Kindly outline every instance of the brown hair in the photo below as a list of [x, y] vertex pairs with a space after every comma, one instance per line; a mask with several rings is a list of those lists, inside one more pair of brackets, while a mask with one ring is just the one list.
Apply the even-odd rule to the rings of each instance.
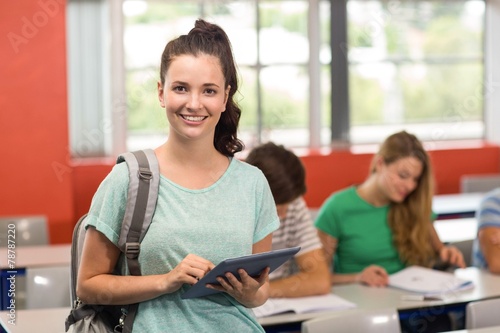
[[305, 169], [300, 159], [292, 152], [286, 149], [281, 145], [277, 145], [271, 142], [269, 142], [256, 147], [250, 152], [245, 161], [259, 168], [264, 174], [267, 179], [276, 204], [284, 204], [292, 201], [302, 195], [306, 193], [305, 174]]
[[194, 28], [186, 35], [182, 35], [167, 44], [162, 54], [160, 72], [160, 79], [162, 86], [164, 85], [165, 77], [170, 65], [175, 58], [182, 55], [190, 55], [197, 56], [201, 54], [205, 54], [218, 57], [225, 80], [225, 87], [230, 86], [225, 112], [222, 113], [219, 121], [215, 128], [214, 145], [217, 150], [226, 156], [234, 156], [235, 153], [243, 150], [244, 146], [242, 142], [237, 138], [237, 131], [239, 120], [242, 112], [233, 98], [238, 89], [237, 72], [232, 50], [231, 44], [227, 35], [222, 28], [217, 25], [209, 23], [199, 18], [195, 23]]
[[[407, 265], [414, 265], [431, 266], [435, 258], [436, 254], [432, 247], [430, 240], [431, 230], [432, 198], [434, 190], [434, 182], [430, 159], [422, 144], [415, 135], [407, 133], [405, 130], [391, 135], [383, 142], [377, 155], [381, 157], [386, 164], [390, 164], [402, 158], [411, 157], [417, 158], [423, 164], [423, 169], [417, 185], [414, 191], [407, 196], [403, 202], [399, 203], [392, 203], [388, 215], [388, 222], [390, 227], [393, 232], [393, 240], [401, 258]], [[371, 167], [371, 172], [375, 173], [375, 157]]]

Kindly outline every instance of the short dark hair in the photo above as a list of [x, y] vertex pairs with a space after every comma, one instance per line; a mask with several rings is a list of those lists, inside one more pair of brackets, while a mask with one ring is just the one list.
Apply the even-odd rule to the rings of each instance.
[[276, 204], [283, 204], [291, 202], [300, 196], [306, 194], [305, 173], [305, 169], [301, 160], [292, 151], [288, 150], [282, 145], [277, 145], [271, 142], [269, 142], [253, 148], [245, 160], [246, 162], [259, 168], [263, 173], [267, 179]]

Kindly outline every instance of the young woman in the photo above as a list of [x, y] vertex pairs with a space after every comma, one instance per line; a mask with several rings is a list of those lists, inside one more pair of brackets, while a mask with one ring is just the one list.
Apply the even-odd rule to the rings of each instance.
[[233, 98], [238, 88], [237, 75], [230, 43], [226, 34], [220, 27], [199, 19], [189, 33], [167, 43], [161, 59], [160, 78], [158, 85], [158, 98], [169, 122], [169, 136], [165, 143], [154, 150], [159, 162], [161, 175], [158, 201], [151, 225], [141, 245], [139, 260], [143, 276], [111, 275], [121, 253], [116, 245], [125, 208], [128, 185], [128, 171], [125, 163], [116, 165], [100, 186], [93, 199], [88, 219], [87, 232], [78, 279], [77, 294], [84, 302], [92, 304], [123, 304], [140, 303], [134, 323], [134, 332], [264, 332], [249, 308], [261, 305], [267, 300], [269, 293], [268, 269], [264, 270], [258, 278], [252, 278], [241, 269], [241, 281], [229, 273], [225, 279], [220, 278], [221, 285], [211, 287], [225, 292], [204, 297], [182, 300], [181, 294], [223, 259], [271, 250], [271, 233], [279, 227], [279, 220], [268, 183], [260, 170], [232, 157], [244, 147], [237, 137], [237, 128], [241, 112]]
[[413, 135], [403, 131], [389, 136], [373, 159], [368, 178], [360, 185], [347, 188], [331, 195], [322, 206], [315, 222], [329, 261], [333, 264], [331, 282], [336, 283], [360, 282], [372, 286], [386, 286], [388, 282], [388, 274], [394, 273], [409, 265], [420, 265], [430, 267], [439, 259], [450, 264], [461, 267], [465, 266], [462, 254], [457, 248], [443, 245], [432, 224], [434, 216], [432, 210], [433, 180], [430, 160], [420, 141]]

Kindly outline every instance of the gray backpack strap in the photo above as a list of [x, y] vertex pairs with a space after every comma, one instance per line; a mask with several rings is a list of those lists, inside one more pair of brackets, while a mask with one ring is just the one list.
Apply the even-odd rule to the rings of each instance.
[[153, 216], [157, 201], [159, 182], [159, 165], [153, 150], [149, 149], [122, 154], [118, 158], [116, 163], [127, 162], [129, 173], [129, 184], [127, 205], [118, 244], [120, 250], [129, 256], [138, 256], [139, 244], [145, 235]]
[[[129, 184], [127, 205], [118, 244], [120, 250], [126, 255], [127, 263], [131, 275], [141, 275], [140, 264], [139, 266], [138, 258], [140, 251], [140, 243], [149, 227], [156, 205], [158, 193], [160, 175], [158, 162], [153, 150], [148, 149], [123, 154], [118, 157], [117, 163], [126, 162], [129, 170]], [[122, 333], [129, 333], [132, 331], [133, 323], [139, 303], [129, 305], [127, 314], [124, 321], [123, 329]]]

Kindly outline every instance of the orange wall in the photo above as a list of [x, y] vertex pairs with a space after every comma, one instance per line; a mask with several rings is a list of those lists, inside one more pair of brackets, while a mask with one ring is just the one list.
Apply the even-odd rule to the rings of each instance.
[[[39, 214], [47, 215], [49, 222], [51, 242], [55, 244], [70, 242], [73, 227], [78, 217], [87, 212], [93, 194], [114, 163], [113, 158], [103, 159], [71, 160], [68, 145], [67, 71], [66, 66], [65, 21], [65, 0], [22, 0], [22, 1], [0, 1], [0, 49], [0, 216]], [[308, 191], [305, 199], [311, 207], [318, 207], [331, 192], [364, 180], [374, 150], [361, 151], [351, 150], [304, 151], [300, 154], [306, 167]], [[500, 173], [500, 146], [478, 142], [467, 142], [451, 146], [430, 148], [438, 184], [438, 193], [452, 193], [459, 191], [459, 178], [461, 174]]]
[[68, 129], [66, 49], [65, 32], [65, 5], [63, 0], [25, 0], [21, 1], [1, 1], [0, 6], [0, 132], [1, 139], [0, 188], [0, 215], [44, 214], [48, 217], [51, 226], [50, 233], [51, 241], [55, 243], [68, 241], [73, 215], [73, 189], [68, 157]]

